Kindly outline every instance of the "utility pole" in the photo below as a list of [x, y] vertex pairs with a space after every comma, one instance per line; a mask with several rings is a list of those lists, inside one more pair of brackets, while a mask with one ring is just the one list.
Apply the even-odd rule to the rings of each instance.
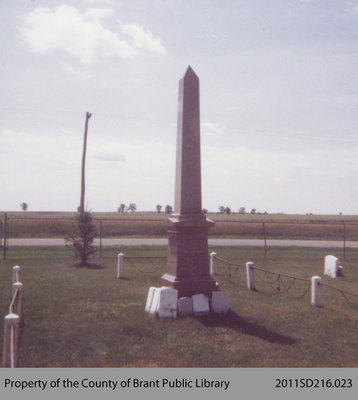
[[80, 213], [83, 213], [85, 210], [84, 204], [85, 200], [85, 166], [86, 154], [87, 140], [88, 122], [92, 115], [92, 114], [88, 112], [87, 111], [86, 116], [83, 145], [82, 161], [81, 176], [81, 194], [79, 210]]

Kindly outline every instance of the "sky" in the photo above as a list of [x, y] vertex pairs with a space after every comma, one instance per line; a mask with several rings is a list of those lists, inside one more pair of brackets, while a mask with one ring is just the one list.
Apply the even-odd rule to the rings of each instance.
[[358, 214], [358, 0], [46, 0], [0, 0], [0, 145], [0, 211], [20, 211], [20, 203], [27, 202], [29, 211], [75, 211], [79, 204], [83, 135], [86, 112], [92, 113], [88, 129], [86, 169], [86, 205], [93, 211], [116, 211], [120, 204], [136, 203], [138, 211], [156, 210], [156, 205], [174, 205], [175, 152], [178, 99], [178, 84], [189, 64], [200, 78], [202, 193], [203, 207], [215, 212], [222, 205], [236, 212], [242, 207], [270, 213]]

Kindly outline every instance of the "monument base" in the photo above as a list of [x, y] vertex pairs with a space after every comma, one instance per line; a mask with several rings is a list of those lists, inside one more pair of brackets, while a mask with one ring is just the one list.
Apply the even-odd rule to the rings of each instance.
[[158, 316], [160, 318], [172, 318], [192, 316], [193, 315], [197, 317], [205, 317], [211, 314], [209, 313], [222, 314], [227, 314], [229, 311], [229, 293], [218, 291], [211, 292], [211, 296], [204, 294], [196, 294], [190, 297], [184, 297], [178, 298], [178, 291], [175, 289], [167, 287], [151, 287], [149, 290], [146, 304], [145, 311]]
[[171, 275], [167, 273], [162, 276], [161, 281], [164, 286], [170, 287], [177, 290], [179, 298], [184, 297], [190, 297], [196, 294], [204, 294], [210, 297], [213, 291], [220, 291], [220, 288], [217, 282], [209, 276], [199, 276], [179, 277]]
[[178, 297], [190, 297], [196, 294], [203, 294], [208, 295], [211, 299], [211, 292], [220, 290], [216, 281], [211, 277], [209, 269], [208, 244], [208, 229], [215, 224], [200, 213], [196, 215], [175, 215], [168, 220], [169, 227], [168, 234], [168, 246], [167, 269], [166, 273], [162, 277], [162, 284], [178, 290]]

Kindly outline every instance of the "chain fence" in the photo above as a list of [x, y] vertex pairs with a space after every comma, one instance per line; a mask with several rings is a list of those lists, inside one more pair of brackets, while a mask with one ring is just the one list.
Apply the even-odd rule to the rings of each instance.
[[[126, 256], [125, 259], [130, 265], [133, 269], [141, 273], [151, 274], [160, 271], [164, 271], [166, 264], [166, 257], [156, 256]], [[147, 262], [143, 266], [143, 261]], [[161, 259], [164, 261], [160, 264]]]
[[[313, 303], [313, 288], [312, 279], [304, 278], [279, 272], [269, 270], [255, 266], [253, 263], [247, 263], [246, 266], [221, 258], [215, 252], [211, 255], [215, 258], [216, 266], [215, 275], [225, 277], [232, 283], [234, 282], [243, 286], [247, 283], [247, 287], [251, 290], [258, 291], [258, 287], [262, 285], [266, 287], [270, 287], [274, 293], [284, 293], [296, 299], [301, 299], [311, 294], [311, 299]], [[347, 305], [353, 308], [357, 308], [357, 304], [351, 298], [358, 299], [358, 294], [324, 283], [320, 279], [319, 288], [326, 288], [340, 293]], [[250, 276], [250, 267], [253, 274]]]
[[[320, 282], [322, 283], [318, 284], [322, 287], [325, 287], [329, 289], [339, 293], [348, 305], [353, 308], [357, 308], [358, 306], [358, 294], [332, 286], [328, 284]], [[357, 301], [355, 302], [354, 302], [350, 299], [354, 298]]]

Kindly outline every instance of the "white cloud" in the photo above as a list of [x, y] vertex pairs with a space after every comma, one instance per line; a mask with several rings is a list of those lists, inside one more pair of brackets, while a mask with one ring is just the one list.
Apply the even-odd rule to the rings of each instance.
[[61, 64], [65, 71], [66, 71], [74, 75], [82, 78], [83, 79], [88, 79], [92, 76], [82, 69], [80, 69], [66, 62], [62, 62]]
[[84, 3], [89, 4], [99, 4], [111, 6], [115, 6], [116, 4], [116, 0], [84, 0]]
[[123, 25], [122, 29], [125, 35], [129, 36], [132, 43], [128, 43], [118, 32], [113, 32], [103, 26], [102, 20], [113, 15], [114, 11], [112, 8], [89, 8], [82, 14], [75, 8], [64, 4], [54, 10], [47, 8], [38, 8], [26, 16], [24, 21], [25, 25], [21, 30], [23, 36], [33, 51], [42, 54], [52, 51], [61, 50], [80, 60], [83, 64], [88, 65], [100, 57], [117, 57], [125, 59], [133, 58], [139, 54], [138, 50], [165, 54], [165, 50], [161, 43], [159, 38], [153, 36], [151, 32], [138, 25]]
[[202, 122], [201, 125], [201, 130], [202, 135], [206, 135], [210, 136], [215, 137], [222, 135], [223, 131], [224, 131], [224, 127], [210, 122]]
[[87, 17], [96, 21], [100, 20], [100, 19], [109, 17], [113, 15], [114, 13], [114, 9], [112, 8], [106, 7], [108, 8], [91, 8], [86, 10], [84, 15]]
[[158, 37], [154, 37], [150, 31], [146, 31], [142, 26], [135, 24], [126, 24], [122, 26], [122, 33], [130, 37], [132, 46], [138, 49], [157, 53], [165, 55], [166, 51]]
[[104, 151], [106, 152], [97, 152], [94, 154], [94, 158], [101, 161], [108, 161], [121, 162], [126, 161], [125, 157], [120, 154], [112, 152]]

